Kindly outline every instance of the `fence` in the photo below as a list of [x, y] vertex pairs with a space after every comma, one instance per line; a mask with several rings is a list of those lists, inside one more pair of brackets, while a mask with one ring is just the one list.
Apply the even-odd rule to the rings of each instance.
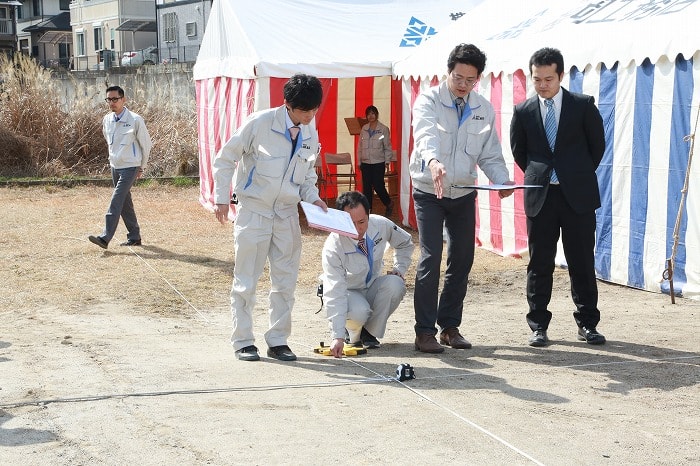
[[[144, 64], [166, 64], [185, 63], [194, 64], [200, 48], [199, 45], [171, 47], [147, 47], [136, 51], [102, 50], [90, 55], [55, 58], [47, 58], [38, 62], [47, 68], [79, 71], [91, 71], [108, 70], [114, 68], [131, 68]], [[125, 54], [136, 52], [134, 58], [125, 58]]]
[[67, 110], [71, 103], [75, 101], [77, 96], [94, 95], [97, 100], [101, 101], [104, 97], [104, 91], [108, 85], [118, 85], [124, 88], [130, 100], [135, 98], [147, 100], [167, 99], [172, 102], [176, 107], [192, 114], [194, 119], [196, 112], [196, 96], [191, 63], [178, 63], [174, 64], [137, 67], [122, 67], [93, 71], [77, 71], [69, 72], [62, 70], [55, 71], [52, 76], [61, 89], [60, 97], [62, 105]]
[[160, 53], [161, 63], [167, 64], [168, 63], [191, 63], [195, 62], [200, 48], [200, 45], [190, 45], [186, 46], [172, 47], [168, 46], [160, 48]]

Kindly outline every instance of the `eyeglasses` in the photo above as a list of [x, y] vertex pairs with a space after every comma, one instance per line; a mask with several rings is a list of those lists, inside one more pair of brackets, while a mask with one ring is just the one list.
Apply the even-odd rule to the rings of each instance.
[[121, 97], [109, 97], [104, 99], [106, 103], [107, 102], [110, 103], [112, 102], [116, 102], [121, 99], [123, 98]]
[[473, 87], [478, 80], [477, 78], [467, 78], [457, 77], [453, 75], [450, 72], [450, 77], [453, 83], [457, 85], [465, 85], [469, 87]]

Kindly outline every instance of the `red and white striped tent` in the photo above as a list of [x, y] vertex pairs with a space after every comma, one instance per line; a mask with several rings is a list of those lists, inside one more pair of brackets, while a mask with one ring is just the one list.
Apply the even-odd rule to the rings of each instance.
[[[526, 3], [521, 0], [490, 0], [479, 5], [409, 57], [394, 64], [394, 73], [403, 83], [404, 105], [401, 160], [407, 161], [413, 144], [410, 138], [411, 106], [421, 89], [433, 85], [446, 74], [445, 60], [453, 46], [462, 42], [474, 43], [487, 53], [487, 66], [476, 91], [491, 100], [497, 115], [496, 128], [501, 138], [505, 159], [516, 182], [522, 182], [523, 174], [513, 161], [509, 143], [509, 130], [513, 106], [534, 94], [527, 65], [532, 52], [544, 46], [560, 48], [565, 60], [564, 88], [594, 96], [606, 128], [606, 151], [597, 173], [603, 203], [597, 214], [596, 271], [600, 279], [647, 290], [669, 292], [669, 282], [662, 278], [668, 259], [674, 263], [675, 293], [700, 299], [700, 262], [689, 258], [700, 256], [700, 160], [689, 166], [700, 113], [700, 30], [696, 23], [700, 15], [700, 1], [609, 0], [604, 2], [547, 0]], [[478, 244], [504, 255], [518, 255], [527, 251], [527, 238], [521, 190], [503, 201], [491, 192], [478, 193]], [[402, 164], [401, 208], [409, 223], [413, 224], [409, 177], [406, 163]], [[481, 171], [479, 183], [489, 183]], [[681, 202], [681, 191], [686, 191], [686, 200]]]
[[[282, 88], [289, 77], [300, 72], [320, 77], [324, 87], [324, 99], [315, 121], [319, 132], [323, 161], [325, 153], [355, 153], [356, 141], [348, 132], [344, 118], [362, 116], [367, 105], [374, 105], [379, 109], [380, 119], [392, 129], [392, 142], [395, 149], [400, 149], [402, 138], [401, 82], [392, 79], [392, 62], [406, 55], [482, 0], [438, 0], [427, 2], [420, 0], [390, 0], [379, 2], [375, 0], [266, 0], [261, 2], [237, 0], [217, 0], [213, 5], [199, 54], [193, 71], [196, 87], [200, 166], [200, 201], [207, 209], [213, 206], [212, 160], [215, 154], [246, 117], [252, 112], [281, 105], [283, 101]], [[335, 193], [325, 193], [326, 198]]]

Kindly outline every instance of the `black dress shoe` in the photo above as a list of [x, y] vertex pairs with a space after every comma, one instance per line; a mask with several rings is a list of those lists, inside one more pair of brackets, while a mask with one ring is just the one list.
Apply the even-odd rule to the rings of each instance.
[[385, 210], [385, 217], [391, 217], [393, 213], [393, 210], [394, 206], [393, 201], [390, 201], [389, 204], [386, 205]]
[[142, 242], [141, 243], [141, 239], [136, 240], [130, 239], [129, 238], [126, 242], [120, 243], [120, 246], [141, 246]]
[[282, 361], [293, 361], [297, 359], [296, 355], [295, 355], [287, 345], [280, 345], [268, 348], [267, 353], [268, 356]]
[[605, 343], [606, 341], [605, 337], [601, 334], [594, 328], [589, 328], [584, 326], [579, 328], [577, 336], [578, 340], [582, 341], [586, 341], [586, 343], [593, 345], [600, 345]]
[[547, 335], [546, 330], [538, 329], [533, 332], [528, 341], [528, 345], [535, 347], [542, 347], [546, 346], [549, 341]]
[[235, 351], [235, 355], [237, 359], [245, 361], [257, 361], [260, 359], [257, 347], [253, 345], [250, 345]]
[[371, 334], [363, 327], [361, 331], [360, 338], [363, 346], [371, 349], [375, 349], [380, 347], [380, 342]]
[[108, 245], [108, 243], [100, 236], [95, 236], [92, 235], [88, 236], [89, 241], [95, 244], [104, 249], [107, 249]]

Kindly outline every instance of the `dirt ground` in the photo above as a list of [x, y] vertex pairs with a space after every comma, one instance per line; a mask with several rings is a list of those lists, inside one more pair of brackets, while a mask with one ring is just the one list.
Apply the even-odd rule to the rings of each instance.
[[[595, 347], [576, 341], [566, 271], [556, 271], [550, 347], [529, 348], [524, 291], [526, 261], [478, 251], [466, 301], [462, 332], [475, 346], [470, 350], [447, 349], [442, 355], [424, 355], [413, 350], [413, 271], [408, 272], [409, 292], [390, 322], [381, 348], [357, 357], [337, 359], [315, 354], [313, 348], [328, 337], [327, 324], [315, 293], [323, 234], [304, 228], [303, 263], [297, 291], [291, 345], [300, 359], [286, 364], [264, 357], [268, 282], [263, 279], [259, 288], [255, 327], [263, 359], [255, 363], [236, 361], [229, 342], [230, 322], [228, 299], [233, 263], [231, 227], [219, 225], [198, 203], [198, 189], [152, 185], [133, 189], [145, 246], [119, 247], [126, 235], [122, 225], [107, 252], [87, 242], [87, 235], [100, 233], [111, 189], [103, 187], [0, 188], [0, 464], [44, 465], [415, 464], [669, 464], [700, 464], [700, 340], [698, 333], [699, 302], [679, 298], [673, 306], [669, 297], [600, 282], [601, 331], [608, 339], [607, 345]], [[416, 375], [414, 380], [396, 381], [396, 367], [410, 363]]]

